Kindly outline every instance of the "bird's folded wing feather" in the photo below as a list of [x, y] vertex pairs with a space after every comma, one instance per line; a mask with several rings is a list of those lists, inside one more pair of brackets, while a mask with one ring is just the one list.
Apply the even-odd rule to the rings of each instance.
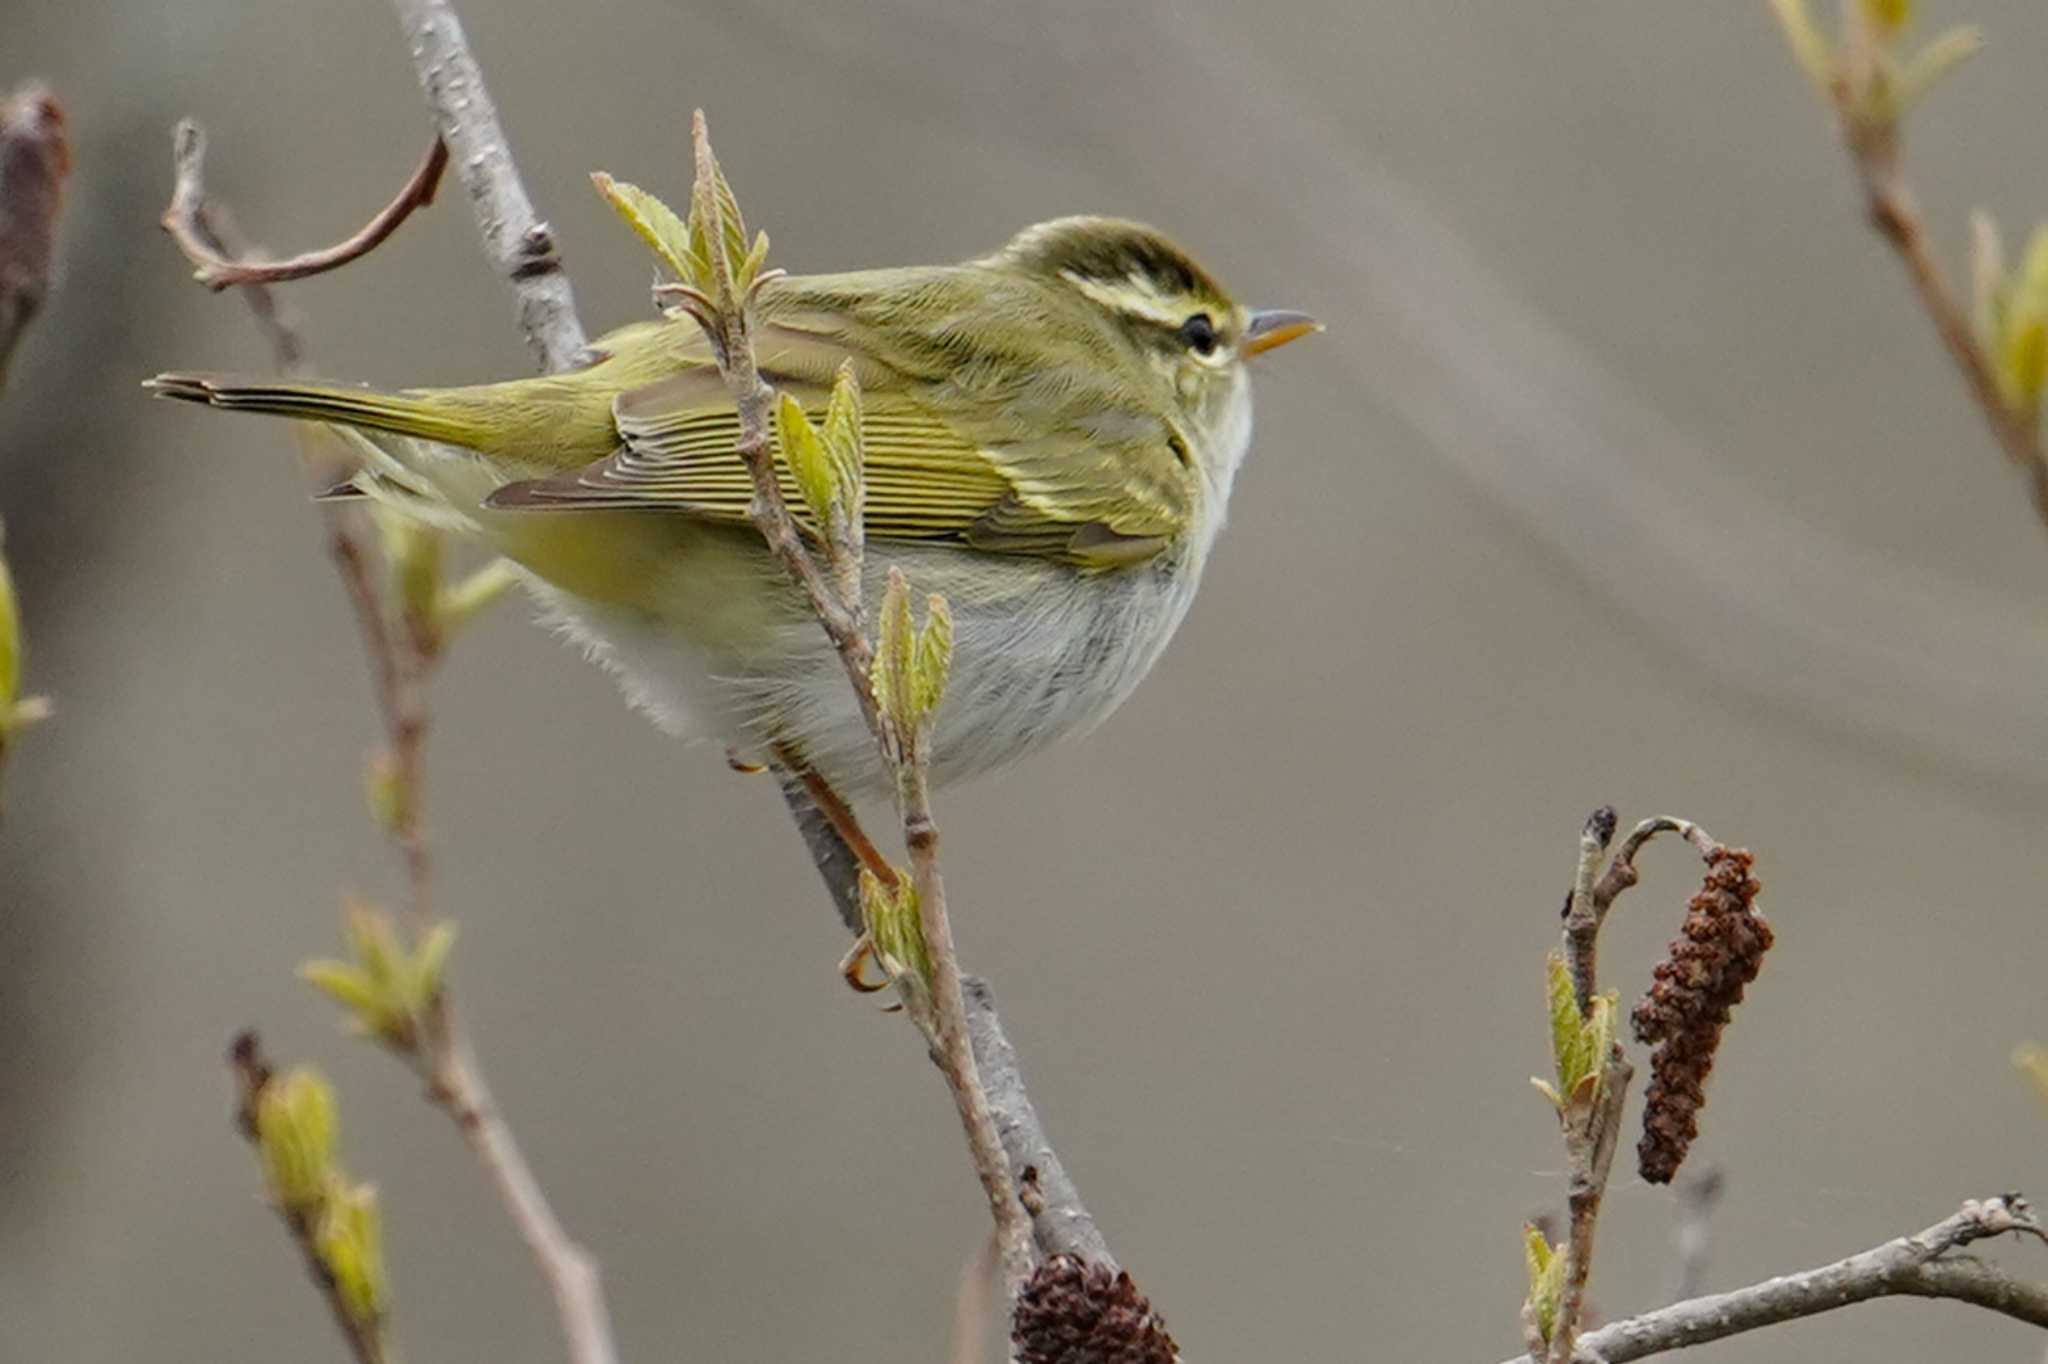
[[[1047, 558], [1097, 570], [1118, 567], [1154, 556], [1185, 523], [1185, 492], [1172, 478], [1179, 460], [1162, 432], [1158, 468], [1126, 468], [1078, 431], [1007, 441], [1002, 420], [950, 422], [888, 385], [869, 385], [863, 404], [866, 533], [871, 539], [948, 540], [982, 551]], [[621, 445], [611, 456], [569, 473], [503, 485], [489, 499], [492, 508], [522, 510], [626, 508], [671, 511], [719, 523], [746, 525], [752, 478], [735, 449], [740, 424], [728, 390], [718, 370], [707, 362], [621, 396], [613, 407]], [[798, 400], [815, 422], [823, 418], [833, 374], [847, 351], [799, 331], [767, 326], [757, 340], [764, 380]], [[807, 532], [812, 530], [787, 464], [776, 462], [783, 497]], [[1062, 465], [1082, 477], [1062, 477]]]

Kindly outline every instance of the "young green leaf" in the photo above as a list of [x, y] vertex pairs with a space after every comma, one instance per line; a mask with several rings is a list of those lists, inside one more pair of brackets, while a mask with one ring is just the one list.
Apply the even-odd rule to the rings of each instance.
[[835, 472], [825, 443], [797, 400], [785, 391], [778, 394], [775, 416], [779, 451], [796, 484], [814, 525], [822, 531], [831, 526], [831, 513], [837, 499]]
[[603, 171], [591, 175], [592, 183], [618, 214], [643, 240], [681, 282], [702, 288], [692, 251], [691, 235], [685, 223], [659, 198], [635, 185], [615, 180]]

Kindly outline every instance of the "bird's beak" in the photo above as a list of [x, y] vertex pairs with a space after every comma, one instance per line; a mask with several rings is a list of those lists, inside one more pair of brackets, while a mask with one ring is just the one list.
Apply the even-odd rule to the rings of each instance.
[[1306, 313], [1288, 310], [1260, 310], [1252, 313], [1245, 331], [1242, 349], [1247, 357], [1260, 354], [1312, 333], [1324, 330], [1323, 325]]

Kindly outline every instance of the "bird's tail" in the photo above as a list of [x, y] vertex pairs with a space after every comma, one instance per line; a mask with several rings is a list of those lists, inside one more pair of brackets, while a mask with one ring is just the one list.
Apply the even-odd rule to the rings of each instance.
[[418, 520], [462, 533], [479, 532], [475, 511], [507, 476], [469, 448], [481, 437], [473, 422], [436, 401], [436, 394], [395, 394], [354, 387], [276, 379], [170, 372], [148, 380], [145, 386], [158, 395], [225, 409], [280, 415], [324, 423], [350, 451], [357, 470], [348, 481], [322, 493], [323, 499], [361, 495]]
[[487, 437], [474, 418], [429, 395], [392, 393], [341, 385], [201, 373], [165, 373], [148, 380], [144, 386], [158, 395], [229, 410], [257, 412], [340, 424], [462, 446], [475, 446]]

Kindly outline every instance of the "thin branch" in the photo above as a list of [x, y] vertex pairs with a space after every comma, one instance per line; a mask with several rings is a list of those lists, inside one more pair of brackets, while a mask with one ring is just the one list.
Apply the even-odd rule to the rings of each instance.
[[1671, 816], [1656, 816], [1641, 821], [1627, 836], [1611, 862], [1592, 889], [1591, 903], [1597, 918], [1602, 922], [1617, 895], [1638, 883], [1639, 875], [1634, 863], [1642, 848], [1656, 837], [1666, 833], [1676, 833], [1704, 856], [1719, 844], [1709, 834], [1691, 821]]
[[[438, 663], [438, 637], [409, 618], [404, 630], [393, 630], [371, 560], [367, 519], [361, 511], [342, 502], [319, 503], [332, 559], [357, 625], [385, 734], [393, 799], [386, 831], [401, 851], [406, 867], [410, 908], [416, 922], [425, 922], [431, 908], [432, 862], [430, 846], [423, 829], [424, 746], [430, 722], [426, 688]], [[174, 130], [175, 190], [159, 222], [184, 254], [204, 272], [210, 262], [237, 263], [248, 253], [225, 206], [207, 196], [204, 173], [206, 139], [201, 125], [186, 118]], [[238, 286], [282, 373], [304, 373], [306, 347], [275, 293], [262, 278], [248, 278]], [[315, 458], [314, 481], [332, 481], [339, 473], [339, 461]], [[310, 453], [319, 436], [306, 427], [303, 439]]]
[[1844, 113], [1845, 134], [1873, 226], [1898, 254], [1924, 307], [2006, 456], [2025, 474], [2038, 516], [2048, 524], [2048, 453], [2042, 446], [2037, 416], [2015, 411], [2002, 395], [1991, 364], [1934, 253], [1916, 199], [1901, 170], [1895, 133], [1860, 136], [1855, 123]]
[[1597, 937], [1602, 917], [1597, 909], [1594, 892], [1599, 863], [1613, 837], [1616, 826], [1616, 813], [1611, 806], [1602, 806], [1590, 815], [1582, 827], [1577, 867], [1563, 927], [1566, 959], [1572, 978], [1577, 1006], [1582, 1017], [1590, 1009], [1597, 976]]
[[926, 747], [919, 743], [901, 782], [905, 836], [932, 973], [933, 1025], [930, 1047], [951, 1091], [996, 1228], [998, 1247], [1010, 1300], [1014, 1301], [1036, 1264], [1032, 1221], [1020, 1199], [974, 1052], [959, 960], [951, 931], [938, 855], [939, 836], [929, 801]]
[[[1015, 1051], [1006, 1034], [987, 981], [969, 974], [962, 979], [963, 998], [977, 1068], [1009, 1169], [1032, 1223], [1035, 1241], [1044, 1256], [1067, 1252], [1117, 1269], [1116, 1258], [1051, 1143], [1027, 1089]], [[778, 772], [783, 796], [846, 929], [857, 936], [863, 931], [858, 885], [860, 861], [815, 804], [801, 782], [785, 772]]]
[[[1609, 1044], [1608, 1054], [1600, 1059], [1598, 1078], [1562, 1095], [1557, 1112], [1567, 1154], [1569, 1227], [1564, 1270], [1548, 1338], [1547, 1354], [1550, 1364], [1571, 1364], [1590, 1275], [1599, 1217], [1617, 1146], [1623, 1110], [1634, 1070], [1617, 1046]], [[1562, 952], [1570, 972], [1577, 1011], [1584, 1022], [1592, 1022], [1597, 987], [1597, 939], [1605, 914], [1596, 901], [1599, 863], [1616, 833], [1617, 815], [1612, 806], [1601, 806], [1582, 825], [1575, 879], [1562, 930]], [[1630, 858], [1652, 835], [1639, 825], [1615, 859], [1617, 865]]]
[[[2041, 1228], [2030, 1209], [2014, 1194], [1964, 1204], [1958, 1213], [1912, 1236], [1900, 1238], [1826, 1266], [1771, 1279], [1731, 1292], [1698, 1298], [1604, 1326], [1579, 1338], [1580, 1355], [1620, 1364], [1889, 1296], [1940, 1298], [1968, 1303], [2033, 1325], [2048, 1327], [2048, 1284], [2022, 1281], [1992, 1265], [1972, 1257], [1951, 1257], [1951, 1251], [2009, 1232], [2041, 1237]], [[1533, 1364], [1526, 1354], [1506, 1364]]]
[[[740, 419], [735, 448], [749, 470], [753, 491], [748, 516], [806, 598], [840, 660], [880, 754], [896, 771], [899, 806], [925, 946], [930, 960], [930, 1007], [909, 1010], [926, 1033], [931, 1055], [948, 1084], [995, 1227], [1009, 1295], [1013, 1302], [1036, 1264], [1031, 1220], [1022, 1207], [976, 1062], [938, 856], [939, 833], [930, 802], [927, 747], [918, 735], [902, 733], [880, 706], [871, 677], [874, 655], [865, 633], [862, 602], [857, 590], [842, 596], [840, 585], [860, 584], [857, 545], [827, 541], [833, 559], [830, 576], [806, 547], [780, 491], [770, 430], [773, 390], [761, 379], [752, 342], [752, 288], [736, 279], [724, 245], [725, 227], [718, 191], [720, 179], [703, 111], [697, 110], [692, 122], [695, 175], [692, 210], [709, 246], [711, 290], [683, 288], [679, 300], [705, 330]], [[859, 852], [862, 840], [837, 826], [850, 821], [815, 774], [802, 774], [811, 799], [849, 846]]]
[[32, 81], [0, 101], [0, 387], [4, 387], [12, 354], [31, 321], [38, 315], [52, 286], [55, 272], [55, 233], [70, 163], [61, 107], [49, 89]]
[[574, 367], [582, 358], [586, 338], [576, 313], [572, 289], [557, 254], [551, 229], [536, 214], [514, 163], [493, 102], [452, 5], [443, 0], [391, 0], [404, 30], [416, 73], [469, 198], [488, 257], [516, 291], [519, 323], [542, 369], [553, 373]]
[[572, 1364], [616, 1364], [617, 1355], [596, 1260], [563, 1228], [494, 1101], [444, 996], [436, 1005], [415, 1058], [431, 1099], [448, 1113], [490, 1179], [551, 1289]]
[[[350, 1309], [318, 1246], [318, 1230], [311, 1216], [273, 1201], [272, 1205], [300, 1253], [306, 1272], [326, 1303], [346, 1346], [358, 1364], [386, 1364], [390, 1357], [380, 1332], [364, 1325]], [[237, 1100], [235, 1113], [237, 1130], [252, 1147], [260, 1147], [256, 1118], [257, 1104], [275, 1072], [263, 1053], [258, 1035], [251, 1029], [235, 1036], [227, 1057], [235, 1080]]]
[[2038, 401], [2012, 401], [2002, 389], [1994, 362], [1967, 311], [1950, 286], [1938, 260], [1914, 195], [1900, 164], [1900, 122], [1906, 110], [1932, 80], [1977, 50], [1981, 41], [1972, 29], [1956, 29], [1936, 38], [1901, 67], [1894, 45], [1897, 25], [1881, 25], [1856, 7], [1844, 5], [1839, 51], [1814, 25], [1801, 0], [1781, 0], [1774, 6], [1793, 54], [1833, 107], [1844, 144], [1856, 172], [1870, 222], [1899, 257], [1924, 308], [2002, 449], [2027, 478], [2039, 518], [2048, 524], [2048, 456], [2040, 439]]
[[196, 267], [196, 279], [214, 292], [237, 285], [281, 283], [331, 272], [373, 251], [416, 210], [432, 203], [448, 158], [447, 145], [438, 137], [399, 194], [358, 231], [336, 244], [272, 263], [238, 259], [214, 249], [204, 233], [194, 230], [204, 193], [199, 170], [204, 153], [203, 133], [189, 119], [179, 124], [176, 141], [177, 187], [160, 223]]

